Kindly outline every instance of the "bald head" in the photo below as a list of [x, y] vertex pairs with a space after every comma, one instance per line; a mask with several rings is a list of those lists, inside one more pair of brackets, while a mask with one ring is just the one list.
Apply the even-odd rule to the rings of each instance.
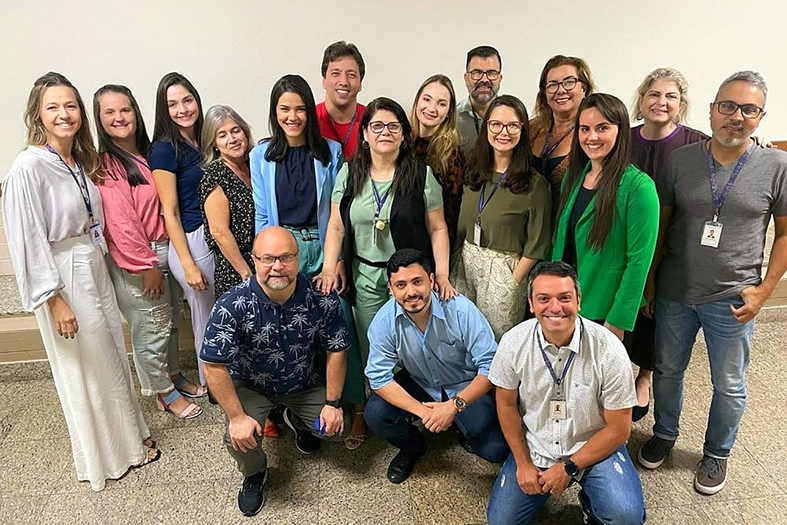
[[253, 250], [256, 255], [261, 256], [264, 254], [275, 255], [280, 255], [286, 253], [298, 253], [298, 246], [296, 240], [293, 234], [285, 228], [278, 226], [272, 226], [264, 229], [256, 235], [253, 245]]

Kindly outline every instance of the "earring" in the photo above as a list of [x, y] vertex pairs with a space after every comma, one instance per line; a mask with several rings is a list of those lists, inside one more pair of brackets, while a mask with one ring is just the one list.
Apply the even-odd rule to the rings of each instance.
[[405, 149], [408, 147], [408, 144], [406, 140], [403, 140], [400, 146], [400, 149], [404, 150]]
[[370, 146], [368, 141], [364, 139], [362, 142], [362, 148], [368, 150]]

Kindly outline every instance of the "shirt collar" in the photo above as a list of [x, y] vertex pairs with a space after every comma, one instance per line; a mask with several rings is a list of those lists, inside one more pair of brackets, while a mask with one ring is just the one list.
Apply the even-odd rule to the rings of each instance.
[[460, 113], [467, 113], [473, 115], [474, 111], [468, 97], [459, 102], [457, 106], [457, 111]]
[[[432, 290], [431, 292], [431, 316], [441, 318], [439, 319], [445, 320], [445, 314], [443, 306], [436, 292]], [[401, 316], [407, 316], [406, 312], [394, 298], [395, 310], [394, 317], [397, 318]]]
[[[290, 298], [281, 306], [284, 308], [288, 308], [295, 304], [299, 304], [305, 302], [306, 292], [309, 285], [306, 276], [299, 273], [296, 278], [296, 287], [294, 292]], [[250, 279], [253, 294], [257, 296], [261, 303], [266, 304], [279, 305], [271, 300], [264, 291], [257, 280], [256, 275], [253, 275]]]
[[[575, 323], [575, 329], [571, 340], [566, 347], [576, 354], [580, 352], [581, 333], [584, 329], [579, 315], [576, 316]], [[549, 347], [555, 348], [559, 350], [554, 344], [547, 342], [539, 323], [537, 321], [537, 331], [536, 336], [542, 343], [545, 350]]]

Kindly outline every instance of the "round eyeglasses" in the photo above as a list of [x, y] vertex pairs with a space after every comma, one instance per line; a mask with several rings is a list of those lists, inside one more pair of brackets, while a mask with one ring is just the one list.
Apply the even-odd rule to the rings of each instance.
[[517, 135], [521, 132], [522, 128], [522, 123], [514, 121], [505, 124], [499, 121], [494, 120], [492, 121], [488, 121], [487, 124], [488, 129], [495, 135], [499, 134], [505, 129], [509, 135]]
[[489, 81], [493, 81], [497, 80], [500, 76], [500, 71], [496, 70], [486, 70], [474, 69], [467, 73], [473, 81], [477, 81], [481, 80], [485, 75]]
[[391, 134], [396, 134], [402, 131], [402, 124], [399, 122], [392, 122], [384, 123], [380, 121], [374, 121], [369, 123], [368, 127], [370, 131], [376, 134], [379, 134], [383, 132], [386, 127]]
[[573, 90], [579, 81], [576, 77], [571, 76], [565, 78], [561, 81], [551, 81], [545, 84], [545, 91], [550, 94], [555, 94], [558, 90], [561, 85], [565, 91], [569, 91]]

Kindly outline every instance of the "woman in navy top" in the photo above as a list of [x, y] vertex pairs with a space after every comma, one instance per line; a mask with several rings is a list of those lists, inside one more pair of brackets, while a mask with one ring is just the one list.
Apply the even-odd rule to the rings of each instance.
[[[170, 239], [169, 256], [170, 270], [182, 288], [190, 308], [196, 353], [199, 357], [205, 327], [215, 299], [213, 287], [214, 257], [205, 240], [203, 221], [198, 199], [198, 185], [203, 175], [199, 145], [203, 116], [200, 97], [190, 82], [180, 74], [172, 72], [164, 76], [160, 82], [157, 90], [154, 134], [149, 163], [159, 196], [166, 227]], [[206, 389], [184, 380], [175, 385], [183, 395], [190, 397], [200, 397], [208, 393]], [[200, 383], [205, 386], [204, 374], [200, 365]]]
[[[670, 153], [683, 146], [708, 139], [707, 134], [682, 124], [686, 119], [689, 110], [688, 85], [683, 75], [677, 70], [670, 68], [658, 68], [647, 75], [638, 88], [632, 112], [632, 120], [643, 120], [644, 124], [631, 128], [631, 162], [656, 181]], [[648, 303], [639, 313], [633, 331], [625, 336], [626, 347], [633, 363], [640, 367], [636, 381], [638, 404], [632, 411], [634, 422], [644, 417], [648, 410], [649, 392], [655, 360], [655, 322], [652, 307], [655, 291], [653, 279], [658, 262], [654, 258], [645, 292]]]

